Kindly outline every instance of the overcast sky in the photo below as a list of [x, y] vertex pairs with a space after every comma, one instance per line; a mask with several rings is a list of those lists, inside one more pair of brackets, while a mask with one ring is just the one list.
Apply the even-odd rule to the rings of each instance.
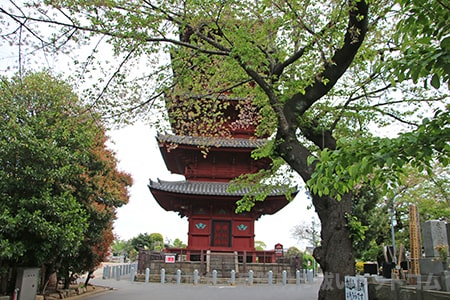
[[[147, 186], [149, 179], [168, 178], [172, 176], [167, 169], [164, 163], [155, 138], [155, 131], [148, 126], [142, 124], [138, 124], [109, 132], [110, 142], [109, 147], [116, 152], [116, 156], [119, 161], [119, 169], [128, 172], [133, 177], [134, 183], [130, 190], [130, 200], [128, 204], [118, 209], [118, 218], [115, 222], [114, 231], [118, 238], [128, 240], [142, 233], [161, 233], [165, 239], [173, 241], [176, 237], [187, 243], [188, 222], [186, 218], [180, 218], [176, 212], [169, 212], [160, 207], [151, 194]], [[281, 243], [286, 248], [294, 245], [302, 251], [306, 245], [298, 242], [290, 236], [293, 227], [303, 221], [310, 222], [315, 214], [313, 209], [306, 209], [311, 203], [302, 191], [301, 191], [293, 201], [276, 214], [262, 216], [255, 224], [255, 240], [264, 242], [267, 246], [266, 250], [272, 249], [276, 243]]]

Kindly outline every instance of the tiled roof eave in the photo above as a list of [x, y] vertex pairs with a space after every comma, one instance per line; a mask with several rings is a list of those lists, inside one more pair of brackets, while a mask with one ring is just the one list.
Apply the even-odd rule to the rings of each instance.
[[[238, 191], [232, 193], [228, 191], [230, 184], [228, 183], [218, 182], [176, 181], [164, 181], [158, 180], [156, 181], [150, 180], [148, 188], [168, 192], [182, 194], [204, 195], [225, 196], [239, 196], [241, 197], [249, 193], [250, 189]], [[268, 196], [282, 196], [286, 194], [286, 190], [276, 189], [274, 187], [274, 191]]]
[[255, 149], [263, 146], [267, 143], [267, 139], [256, 139], [234, 138], [203, 137], [195, 136], [186, 136], [166, 134], [158, 134], [156, 137], [159, 143], [170, 143], [195, 146], [216, 147], [241, 148], [253, 148]]

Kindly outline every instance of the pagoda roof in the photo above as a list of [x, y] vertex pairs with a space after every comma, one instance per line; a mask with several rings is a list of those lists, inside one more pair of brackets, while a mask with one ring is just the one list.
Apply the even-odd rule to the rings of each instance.
[[247, 101], [250, 100], [246, 97], [234, 97], [230, 95], [223, 95], [199, 94], [194, 94], [186, 93], [179, 96], [188, 98], [197, 99], [213, 99], [231, 101]]
[[159, 143], [170, 143], [195, 146], [216, 147], [239, 148], [259, 148], [267, 143], [267, 139], [257, 139], [235, 138], [218, 137], [198, 136], [186, 136], [182, 135], [162, 134], [158, 134], [156, 137]]
[[[247, 188], [231, 192], [227, 190], [232, 184], [228, 182], [217, 182], [195, 181], [188, 181], [184, 180], [180, 181], [165, 181], [159, 180], [155, 181], [151, 180], [150, 179], [149, 188], [163, 191], [167, 192], [183, 194], [203, 195], [226, 196], [234, 196], [241, 197], [247, 194], [251, 193], [250, 188]], [[280, 196], [285, 195], [287, 189], [278, 188], [274, 187], [273, 191], [267, 196]]]
[[[167, 211], [174, 211], [179, 212], [180, 216], [184, 216], [189, 215], [188, 208], [191, 205], [202, 205], [214, 203], [219, 206], [224, 205], [235, 205], [238, 200], [250, 192], [250, 189], [244, 189], [230, 193], [228, 189], [231, 184], [222, 182], [195, 182], [186, 180], [180, 181], [164, 181], [160, 180], [154, 181], [150, 180], [149, 189], [161, 207]], [[286, 206], [289, 202], [285, 196], [286, 190], [274, 188], [272, 193], [268, 195], [266, 201], [256, 201], [255, 205], [252, 209], [252, 214], [256, 219], [265, 214], [273, 214]], [[296, 191], [291, 194], [295, 196], [298, 191]]]

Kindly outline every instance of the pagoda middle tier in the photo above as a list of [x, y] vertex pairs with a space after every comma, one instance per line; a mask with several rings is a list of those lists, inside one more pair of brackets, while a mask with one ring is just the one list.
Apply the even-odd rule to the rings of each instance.
[[[190, 181], [185, 180], [177, 181], [150, 180], [149, 187], [160, 206], [166, 210], [179, 212], [181, 217], [190, 216], [200, 211], [208, 212], [213, 207], [223, 209], [226, 207], [226, 211], [234, 212], [236, 208], [236, 202], [245, 195], [251, 192], [249, 188], [231, 192], [229, 191], [230, 183]], [[243, 213], [238, 215], [250, 217], [255, 220], [261, 216], [267, 214], [274, 214], [290, 202], [285, 197], [285, 190], [279, 189], [273, 189], [271, 194], [267, 196], [266, 200], [262, 202], [261, 201], [255, 202], [255, 205], [250, 212]]]
[[194, 181], [204, 181], [227, 182], [243, 174], [255, 173], [270, 166], [271, 160], [267, 158], [255, 160], [251, 156], [251, 152], [259, 147], [263, 146], [268, 141], [263, 139], [227, 138], [200, 137], [190, 136], [166, 135], [158, 135], [157, 138], [162, 156], [169, 171], [176, 174], [184, 175], [187, 180]]
[[[267, 196], [265, 202], [257, 202], [250, 212], [236, 213], [236, 202], [249, 192], [248, 190], [229, 192], [230, 183], [214, 182], [182, 181], [150, 181], [149, 187], [153, 195], [161, 207], [168, 211], [177, 211], [181, 217], [187, 216], [189, 222], [187, 256], [189, 261], [198, 255], [199, 251], [209, 250], [218, 252], [247, 251], [251, 254], [255, 249], [254, 221], [264, 214], [273, 214], [288, 204], [284, 192], [280, 190], [274, 190], [272, 194]], [[256, 258], [254, 252], [250, 258], [254, 262]]]

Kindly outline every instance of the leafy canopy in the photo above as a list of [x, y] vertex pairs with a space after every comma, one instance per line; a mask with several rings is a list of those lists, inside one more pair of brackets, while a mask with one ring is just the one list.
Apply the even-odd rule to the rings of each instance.
[[128, 201], [127, 186], [131, 185], [130, 175], [116, 170], [116, 161], [112, 152], [105, 148], [105, 132], [93, 113], [88, 113], [69, 85], [46, 72], [25, 73], [22, 77], [0, 78], [0, 119], [0, 228], [0, 265], [7, 267], [46, 265], [48, 271], [59, 269], [68, 278], [68, 273], [90, 271], [96, 267], [108, 253], [113, 239], [112, 230], [112, 223], [115, 218], [115, 209]]
[[84, 117], [78, 117], [81, 111], [76, 97], [71, 91], [70, 87], [45, 73], [35, 73], [27, 76], [22, 80], [17, 77], [10, 80], [1, 77], [0, 102], [0, 129], [2, 133], [0, 137], [0, 218], [2, 247], [0, 260], [12, 261], [17, 264], [36, 266], [53, 261], [58, 256], [73, 256], [81, 243], [84, 232], [87, 228], [85, 224], [87, 216], [82, 204], [73, 191], [74, 181], [83, 171], [83, 165], [87, 158], [86, 151], [94, 136], [89, 134], [88, 125]]
[[394, 45], [400, 49], [401, 53], [400, 57], [394, 56], [387, 66], [391, 68], [388, 72], [392, 71], [395, 76], [401, 81], [407, 79], [411, 79], [416, 83], [421, 79], [425, 79], [425, 85], [430, 84], [436, 89], [440, 88], [442, 83], [447, 84], [447, 89], [450, 89], [450, 26], [448, 21], [450, 17], [450, 6], [447, 1], [435, 0], [395, 0], [400, 5], [402, 17], [397, 24]]
[[433, 119], [424, 119], [422, 124], [415, 131], [400, 134], [397, 138], [370, 138], [370, 147], [368, 141], [362, 138], [353, 140], [342, 139], [338, 142], [337, 151], [322, 151], [318, 160], [314, 157], [310, 157], [310, 163], [317, 162], [316, 170], [308, 184], [312, 187], [312, 191], [321, 195], [331, 195], [339, 198], [344, 194], [364, 184], [372, 184], [377, 187], [381, 187], [385, 194], [390, 192], [393, 187], [401, 182], [404, 166], [409, 165], [421, 170], [426, 169], [431, 175], [434, 158], [440, 162], [443, 167], [447, 167], [450, 161], [450, 143], [450, 120], [448, 116], [449, 105], [446, 110], [437, 110]]

